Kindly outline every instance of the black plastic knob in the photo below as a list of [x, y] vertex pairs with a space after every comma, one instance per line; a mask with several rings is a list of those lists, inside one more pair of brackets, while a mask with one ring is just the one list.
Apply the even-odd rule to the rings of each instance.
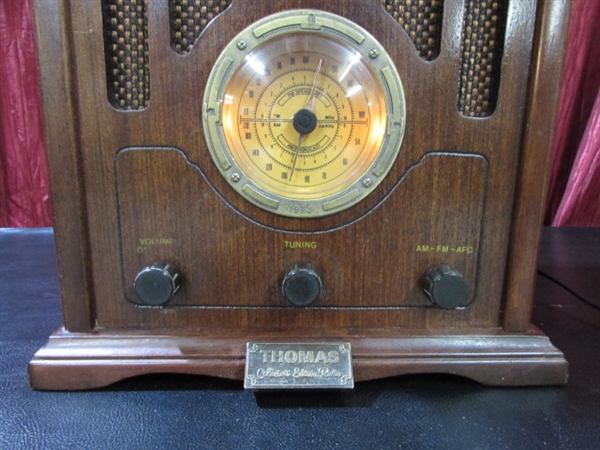
[[317, 118], [313, 111], [309, 109], [302, 109], [293, 116], [292, 121], [294, 128], [298, 133], [302, 134], [306, 134], [310, 133], [316, 129], [317, 123]]
[[145, 304], [155, 306], [163, 305], [171, 300], [181, 286], [181, 274], [176, 266], [170, 262], [162, 261], [157, 261], [150, 266], [143, 268], [137, 275], [134, 282], [134, 289], [139, 300]]
[[421, 280], [421, 285], [423, 289], [432, 302], [438, 306], [445, 309], [454, 309], [466, 305], [469, 297], [469, 285], [462, 274], [446, 265], [438, 265], [429, 269], [424, 275]]
[[323, 288], [321, 277], [316, 268], [312, 264], [299, 262], [289, 267], [284, 274], [282, 285], [282, 293], [287, 300], [296, 306], [302, 307], [311, 305], [320, 298]]

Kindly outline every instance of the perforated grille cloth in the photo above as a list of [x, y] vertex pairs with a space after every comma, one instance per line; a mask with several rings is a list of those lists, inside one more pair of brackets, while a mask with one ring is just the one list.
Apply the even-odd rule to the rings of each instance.
[[471, 117], [485, 117], [491, 115], [495, 109], [498, 95], [500, 76], [500, 68], [503, 46], [507, 4], [509, 0], [466, 0], [463, 21], [461, 41], [461, 60], [458, 99], [457, 109], [464, 115]]
[[124, 110], [139, 110], [144, 108], [148, 105], [150, 98], [150, 84], [149, 61], [147, 8], [148, 0], [102, 0], [104, 36], [108, 94], [109, 102], [116, 108]]
[[434, 60], [439, 55], [443, 10], [443, 0], [381, 0], [387, 11], [394, 17], [407, 33], [414, 44], [421, 57], [428, 61]]
[[171, 47], [178, 53], [183, 55], [189, 53], [198, 37], [208, 24], [212, 20], [223, 11], [231, 4], [231, 0], [170, 0]]

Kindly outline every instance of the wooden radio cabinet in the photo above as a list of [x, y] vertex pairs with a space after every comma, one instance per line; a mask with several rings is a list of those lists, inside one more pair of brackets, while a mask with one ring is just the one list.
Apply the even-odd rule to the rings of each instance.
[[[302, 363], [307, 378], [314, 365], [337, 362], [338, 352], [318, 350], [338, 344], [351, 353], [351, 379], [358, 381], [411, 373], [452, 373], [493, 385], [561, 384], [567, 381], [567, 364], [563, 356], [530, 322], [537, 253], [569, 6], [562, 0], [260, 0], [36, 0], [37, 31], [64, 323], [29, 363], [30, 383], [36, 389], [64, 390], [97, 388], [131, 376], [161, 372], [198, 374], [250, 381], [247, 357], [259, 345], [279, 344], [278, 350], [261, 350], [265, 362]], [[277, 374], [263, 366], [260, 379]]]

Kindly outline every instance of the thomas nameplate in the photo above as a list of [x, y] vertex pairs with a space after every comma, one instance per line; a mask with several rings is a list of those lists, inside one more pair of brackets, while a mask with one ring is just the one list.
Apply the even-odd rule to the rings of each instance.
[[244, 388], [249, 389], [352, 389], [354, 385], [350, 343], [251, 343], [247, 343]]

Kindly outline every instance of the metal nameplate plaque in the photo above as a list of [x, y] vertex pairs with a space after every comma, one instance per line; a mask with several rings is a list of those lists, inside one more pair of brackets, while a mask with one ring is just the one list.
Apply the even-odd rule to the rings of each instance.
[[247, 342], [244, 388], [249, 389], [353, 389], [354, 383], [350, 343], [343, 342], [329, 343], [257, 343]]

